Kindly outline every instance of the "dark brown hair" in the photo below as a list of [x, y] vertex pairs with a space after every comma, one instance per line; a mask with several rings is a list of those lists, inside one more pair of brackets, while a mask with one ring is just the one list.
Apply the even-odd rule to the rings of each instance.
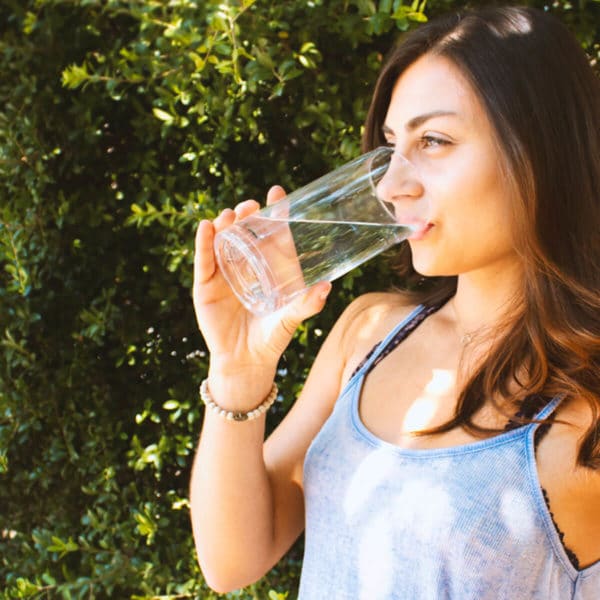
[[[366, 124], [363, 144], [365, 151], [385, 143], [382, 127], [395, 83], [406, 68], [426, 53], [444, 57], [458, 67], [479, 97], [496, 134], [500, 152], [500, 162], [513, 199], [513, 240], [525, 269], [522, 296], [512, 322], [502, 330], [495, 347], [461, 392], [454, 419], [426, 433], [441, 433], [459, 425], [478, 434], [493, 431], [475, 425], [471, 419], [487, 398], [503, 397], [516, 402], [533, 395], [584, 398], [592, 408], [594, 419], [579, 448], [578, 463], [600, 469], [600, 81], [574, 37], [558, 19], [536, 9], [511, 7], [495, 8], [488, 7], [431, 21], [407, 35], [389, 57], [378, 80]], [[424, 278], [412, 269], [409, 246], [405, 244], [398, 257], [403, 278], [415, 299], [426, 304], [439, 301], [455, 292], [456, 277]], [[508, 392], [510, 380], [515, 380], [522, 386], [517, 398]]]

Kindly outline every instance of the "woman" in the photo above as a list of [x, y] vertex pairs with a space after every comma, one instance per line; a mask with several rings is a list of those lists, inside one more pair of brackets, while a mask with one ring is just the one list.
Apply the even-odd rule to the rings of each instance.
[[[264, 416], [238, 423], [207, 410], [192, 477], [192, 518], [199, 560], [208, 583], [220, 592], [241, 587], [259, 578], [276, 563], [305, 528], [306, 538], [300, 598], [380, 599], [600, 598], [600, 98], [598, 81], [576, 41], [556, 19], [533, 9], [491, 8], [431, 22], [409, 35], [390, 57], [380, 76], [366, 125], [364, 150], [388, 143], [412, 162], [418, 174], [398, 187], [382, 186], [399, 219], [411, 218], [420, 224], [399, 256], [411, 292], [369, 294], [354, 301], [341, 316], [322, 347], [296, 404], [263, 446]], [[215, 266], [211, 243], [216, 232], [258, 208], [250, 200], [198, 226], [194, 298], [198, 322], [212, 354], [203, 398], [227, 411], [248, 412], [270, 398], [277, 362], [299, 322], [321, 310], [330, 286], [324, 281], [280, 314], [260, 320], [245, 312], [228, 290]], [[284, 192], [278, 187], [269, 190], [268, 202], [277, 201]]]

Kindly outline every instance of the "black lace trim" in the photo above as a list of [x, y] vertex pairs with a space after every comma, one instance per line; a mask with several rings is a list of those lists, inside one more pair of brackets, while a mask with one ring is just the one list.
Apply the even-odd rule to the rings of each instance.
[[550, 509], [550, 504], [548, 496], [546, 491], [543, 487], [542, 490], [543, 496], [553, 523], [561, 542], [564, 549], [571, 563], [577, 571], [580, 569], [580, 564], [577, 555], [568, 547], [564, 541], [564, 534], [561, 530], [557, 525], [552, 512]]

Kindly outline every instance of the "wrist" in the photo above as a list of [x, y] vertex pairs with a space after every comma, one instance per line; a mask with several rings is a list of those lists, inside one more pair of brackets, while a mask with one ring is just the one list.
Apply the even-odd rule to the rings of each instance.
[[265, 400], [272, 390], [275, 375], [275, 371], [262, 373], [254, 371], [246, 372], [242, 368], [233, 373], [216, 370], [211, 367], [207, 379], [207, 384], [210, 395], [215, 404], [226, 411], [241, 412], [247, 412], [253, 410]]
[[257, 419], [267, 412], [277, 398], [278, 389], [275, 383], [272, 384], [269, 393], [263, 401], [250, 410], [230, 410], [216, 403], [209, 389], [209, 381], [207, 377], [202, 383], [200, 387], [200, 395], [201, 399], [209, 410], [227, 420], [239, 422]]

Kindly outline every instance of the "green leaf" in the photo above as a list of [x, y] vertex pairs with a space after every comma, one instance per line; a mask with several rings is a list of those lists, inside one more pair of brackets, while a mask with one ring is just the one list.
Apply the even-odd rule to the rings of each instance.
[[159, 108], [154, 107], [152, 111], [155, 117], [169, 125], [173, 123], [175, 119], [175, 117], [169, 113]]
[[47, 550], [53, 552], [59, 552], [59, 558], [63, 558], [65, 555], [79, 550], [79, 547], [70, 536], [66, 542], [60, 538], [56, 536], [51, 536], [52, 544], [47, 546]]
[[81, 65], [72, 64], [62, 71], [62, 85], [67, 88], [74, 89], [80, 86], [90, 80], [90, 75], [85, 64]]
[[25, 598], [38, 594], [40, 590], [40, 586], [37, 585], [24, 578], [19, 577], [17, 580], [17, 589], [20, 594], [22, 594], [18, 597]]
[[34, 30], [38, 22], [37, 15], [31, 11], [27, 11], [27, 12], [23, 21], [23, 31], [26, 35], [30, 35]]

